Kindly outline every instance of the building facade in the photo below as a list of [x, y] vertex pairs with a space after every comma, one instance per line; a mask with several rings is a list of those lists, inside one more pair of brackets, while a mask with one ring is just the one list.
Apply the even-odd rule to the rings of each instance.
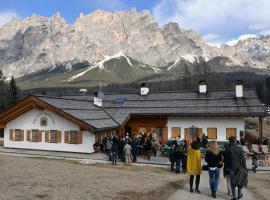
[[190, 142], [199, 138], [204, 134], [211, 140], [225, 141], [231, 136], [239, 137], [241, 132], [244, 132], [244, 117], [257, 117], [261, 118], [264, 114], [264, 109], [254, 90], [243, 90], [241, 83], [236, 85], [235, 90], [223, 90], [207, 91], [207, 87], [205, 82], [200, 82], [199, 91], [177, 92], [167, 92], [151, 93], [150, 89], [143, 85], [139, 93], [125, 94], [104, 94], [100, 92], [92, 96], [86, 95], [64, 96], [60, 98], [44, 96], [30, 96], [19, 102], [13, 107], [0, 115], [0, 128], [4, 128], [4, 147], [9, 148], [15, 148], [59, 151], [89, 153], [93, 153], [93, 144], [104, 137], [114, 134], [122, 135], [128, 133], [135, 137], [141, 133], [152, 134], [160, 144], [166, 144], [168, 139], [179, 137]]

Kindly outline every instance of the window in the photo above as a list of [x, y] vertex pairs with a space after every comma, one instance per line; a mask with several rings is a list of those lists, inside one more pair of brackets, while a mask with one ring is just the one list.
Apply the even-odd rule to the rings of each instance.
[[236, 137], [236, 128], [226, 128], [226, 139], [230, 139], [228, 138], [232, 136]]
[[39, 141], [38, 134], [38, 130], [37, 129], [33, 129], [32, 132], [32, 136], [31, 134], [32, 138], [30, 140], [33, 142], [38, 142]]
[[57, 143], [57, 131], [56, 130], [52, 130], [50, 131], [50, 135], [49, 139], [50, 143]]
[[181, 136], [181, 128], [179, 127], [172, 127], [171, 130], [171, 134], [172, 138], [182, 137]]
[[21, 133], [20, 129], [15, 129], [15, 135], [14, 140], [16, 141], [20, 141], [21, 140], [21, 136], [20, 131]]
[[40, 120], [40, 126], [47, 126], [48, 121], [46, 117], [42, 117]]
[[4, 138], [4, 129], [0, 129], [0, 138]]
[[78, 131], [70, 131], [70, 143], [73, 144], [78, 144]]
[[207, 133], [208, 139], [217, 139], [217, 128], [207, 128]]

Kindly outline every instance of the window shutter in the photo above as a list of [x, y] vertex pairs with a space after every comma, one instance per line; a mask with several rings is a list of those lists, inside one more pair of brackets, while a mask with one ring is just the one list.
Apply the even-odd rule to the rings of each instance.
[[65, 140], [64, 142], [66, 143], [69, 143], [69, 131], [65, 131], [64, 141]]
[[10, 129], [9, 132], [9, 139], [11, 140], [15, 139], [13, 137], [13, 129]]
[[27, 130], [27, 141], [30, 141], [30, 135], [31, 131], [29, 130]]
[[38, 142], [42, 142], [42, 131], [40, 130], [38, 130]]
[[236, 128], [227, 128], [226, 131], [226, 139], [230, 139], [228, 138], [232, 136], [236, 137]]
[[61, 131], [57, 131], [57, 133], [56, 137], [57, 143], [61, 143], [61, 134], [62, 132]]
[[185, 139], [189, 145], [190, 142], [189, 129], [190, 128], [185, 128], [184, 131], [185, 137]]
[[198, 136], [201, 140], [202, 136], [202, 131], [203, 133], [202, 128], [198, 128]]
[[172, 138], [178, 138], [176, 137], [180, 136], [180, 128], [178, 127], [172, 127], [171, 130], [172, 134]]
[[49, 131], [47, 129], [45, 132], [45, 142], [49, 142]]
[[22, 128], [20, 131], [20, 141], [24, 141], [24, 130]]
[[83, 132], [81, 131], [79, 131], [78, 134], [78, 144], [82, 144], [82, 136]]

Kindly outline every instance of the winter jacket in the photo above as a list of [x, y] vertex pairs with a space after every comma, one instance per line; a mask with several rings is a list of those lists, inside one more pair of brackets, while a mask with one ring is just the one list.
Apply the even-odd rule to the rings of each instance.
[[212, 151], [207, 151], [205, 157], [205, 161], [206, 161], [208, 165], [206, 166], [211, 167], [215, 167], [222, 168], [222, 164], [221, 163], [222, 159], [222, 155], [221, 152], [218, 154], [217, 155], [211, 152]]
[[199, 149], [194, 149], [190, 147], [188, 148], [187, 161], [187, 173], [195, 175], [197, 175], [201, 174], [202, 171], [201, 166], [201, 153]]
[[235, 144], [229, 144], [224, 154], [224, 159], [226, 170], [237, 172], [239, 169], [244, 168], [246, 169], [246, 162], [244, 156], [243, 149]]

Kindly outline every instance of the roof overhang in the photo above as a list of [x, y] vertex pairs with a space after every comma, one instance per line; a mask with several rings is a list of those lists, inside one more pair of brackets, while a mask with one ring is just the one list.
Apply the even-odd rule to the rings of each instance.
[[23, 114], [30, 110], [35, 108], [39, 110], [47, 110], [56, 114], [57, 114], [62, 117], [74, 124], [75, 124], [80, 127], [80, 130], [84, 131], [82, 130], [94, 131], [95, 129], [94, 127], [90, 125], [79, 119], [78, 119], [71, 115], [43, 101], [37, 97], [33, 96], [29, 96], [20, 101], [14, 106], [10, 108], [4, 112], [0, 114], [0, 127], [5, 127], [7, 123], [18, 117]]

